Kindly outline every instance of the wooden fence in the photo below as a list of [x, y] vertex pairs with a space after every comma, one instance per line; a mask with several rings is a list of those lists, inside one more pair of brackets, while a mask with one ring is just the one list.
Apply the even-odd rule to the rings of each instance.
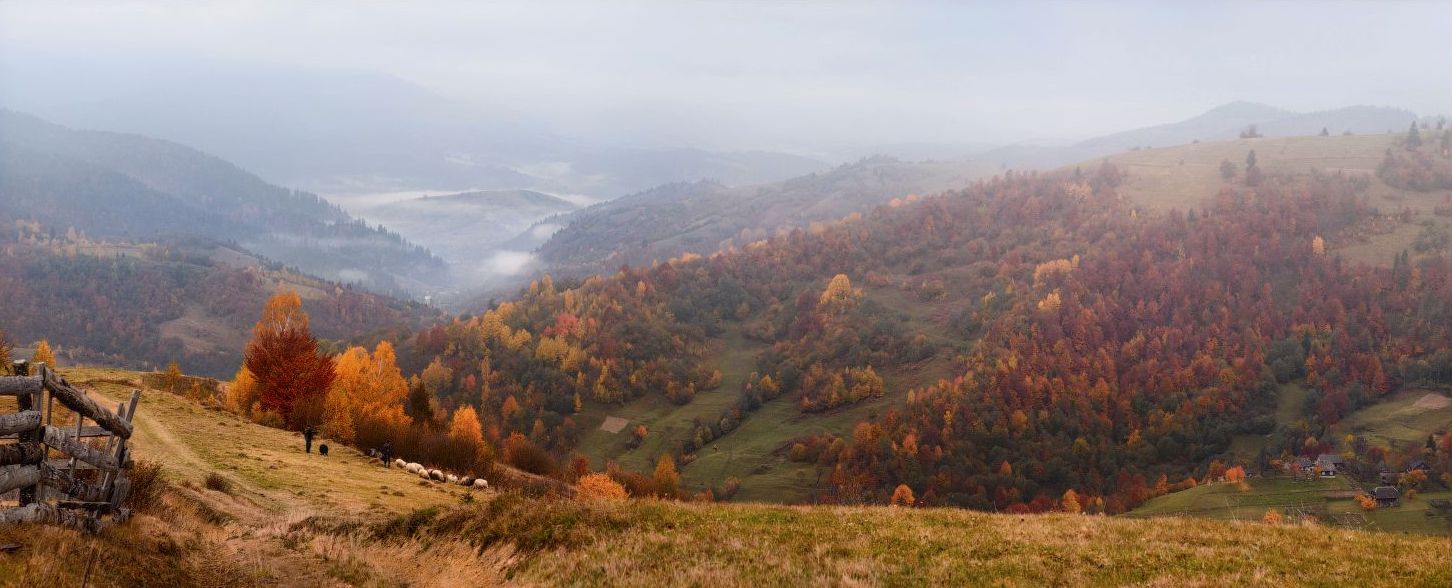
[[0, 414], [0, 441], [0, 466], [0, 495], [18, 490], [18, 507], [0, 507], [0, 524], [27, 522], [56, 524], [96, 533], [103, 527], [105, 514], [116, 522], [124, 522], [131, 513], [122, 505], [129, 491], [128, 472], [131, 466], [127, 442], [133, 431], [132, 423], [141, 391], [135, 389], [128, 403], [122, 402], [114, 412], [102, 407], [42, 363], [32, 365], [18, 360], [13, 367], [14, 376], [0, 377], [0, 397], [16, 396], [17, 411]]

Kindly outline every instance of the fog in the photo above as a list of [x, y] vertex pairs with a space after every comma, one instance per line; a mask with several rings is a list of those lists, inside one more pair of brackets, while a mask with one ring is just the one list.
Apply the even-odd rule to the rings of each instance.
[[[416, 86], [426, 97], [542, 133], [616, 145], [790, 152], [832, 162], [878, 145], [1052, 143], [1187, 117], [1231, 100], [1253, 100], [1300, 112], [1358, 104], [1398, 106], [1423, 114], [1446, 113], [1452, 90], [1452, 2], [1297, 2], [1175, 3], [1131, 2], [924, 3], [460, 2], [357, 3], [353, 2], [7, 2], [0, 5], [0, 103], [23, 109], [50, 102], [99, 105], [128, 96], [199, 91], [167, 85], [182, 73], [269, 70], [396, 80]], [[416, 108], [440, 108], [421, 98]]]
[[[626, 249], [640, 263], [871, 207], [905, 192], [943, 190], [1006, 169], [1050, 169], [1133, 149], [1230, 139], [1254, 124], [1271, 136], [1385, 133], [1423, 117], [1452, 114], [1452, 3], [1442, 1], [1360, 2], [446, 2], [0, 1], [0, 110], [0, 120], [25, 127], [0, 128], [0, 142], [43, 153], [64, 147], [71, 156], [115, 155], [103, 164], [129, 170], [149, 188], [193, 187], [173, 195], [186, 202], [208, 202], [213, 189], [253, 190], [263, 182], [318, 194], [382, 233], [318, 225], [297, 235], [255, 235], [261, 253], [327, 277], [415, 295], [446, 290], [508, 289], [538, 272], [585, 272], [618, 263], [611, 255]], [[68, 134], [45, 124], [139, 135]], [[377, 240], [378, 254], [357, 255], [356, 239]], [[180, 185], [163, 178], [196, 173]], [[184, 145], [158, 147], [151, 137]]]

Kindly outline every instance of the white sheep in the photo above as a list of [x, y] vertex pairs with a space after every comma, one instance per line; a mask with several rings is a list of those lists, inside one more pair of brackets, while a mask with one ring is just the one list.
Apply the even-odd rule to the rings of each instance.
[[463, 486], [470, 487], [473, 483], [476, 478], [469, 477], [465, 476], [466, 477], [458, 477], [458, 484]]
[[396, 458], [392, 463], [393, 467], [400, 468], [406, 468], [407, 464], [404, 460]]
[[472, 484], [472, 488], [477, 489], [487, 489], [489, 486], [487, 481], [481, 478], [479, 479], [475, 479]]
[[421, 465], [415, 462], [411, 462], [406, 464], [405, 468], [412, 473], [417, 474], [424, 469]]
[[452, 474], [446, 474], [445, 478], [446, 478], [447, 483], [452, 484], [458, 484], [459, 478]]
[[428, 477], [434, 480], [439, 481], [445, 481], [445, 476], [441, 471], [436, 469], [428, 470]]
[[425, 469], [421, 469], [415, 473], [421, 478], [425, 480], [429, 480], [430, 478], [429, 472]]

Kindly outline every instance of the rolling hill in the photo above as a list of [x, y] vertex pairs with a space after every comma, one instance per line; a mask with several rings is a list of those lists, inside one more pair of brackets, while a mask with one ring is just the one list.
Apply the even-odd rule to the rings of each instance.
[[[345, 447], [326, 458], [303, 454], [297, 434], [262, 427], [160, 390], [144, 391], [134, 445], [137, 459], [160, 464], [165, 483], [158, 503], [96, 537], [48, 527], [0, 527], [0, 542], [20, 544], [21, 550], [0, 558], [0, 584], [10, 585], [18, 578], [43, 578], [62, 584], [80, 583], [85, 571], [52, 553], [91, 557], [97, 562], [88, 580], [99, 585], [131, 585], [139, 578], [176, 585], [290, 586], [343, 585], [523, 585], [559, 583], [563, 577], [578, 585], [972, 584], [1031, 585], [1221, 585], [1227, 582], [1310, 585], [1350, 581], [1365, 585], [1439, 585], [1452, 581], [1445, 567], [1427, 564], [1426, 557], [1445, 546], [1445, 538], [1341, 530], [1309, 525], [1276, 525], [1177, 518], [1142, 520], [1093, 516], [988, 514], [949, 509], [696, 504], [643, 500], [588, 502], [530, 497], [516, 490], [464, 491], [377, 466]], [[143, 385], [142, 373], [74, 368], [64, 374], [99, 397], [114, 400]]]
[[972, 162], [905, 162], [877, 156], [832, 169], [771, 184], [732, 186], [710, 181], [670, 184], [600, 204], [545, 222], [564, 226], [539, 245], [538, 258], [551, 275], [575, 276], [607, 271], [625, 264], [640, 265], [679, 256], [684, 253], [710, 254], [724, 247], [738, 247], [793, 228], [803, 228], [815, 222], [829, 221], [879, 206], [896, 197], [939, 192], [964, 185], [993, 171]]
[[[1452, 188], [1421, 191], [1391, 185], [1378, 174], [1379, 168], [1405, 132], [1405, 124], [1397, 134], [1278, 137], [1207, 142], [1119, 153], [1102, 159], [1126, 171], [1126, 179], [1119, 191], [1139, 206], [1162, 212], [1177, 209], [1183, 212], [1202, 207], [1224, 188], [1243, 186], [1245, 162], [1251, 150], [1256, 152], [1257, 164], [1268, 173], [1291, 175], [1344, 175], [1366, 182], [1365, 197], [1369, 205], [1387, 213], [1386, 225], [1336, 246], [1337, 253], [1352, 261], [1389, 266], [1397, 254], [1406, 250], [1419, 256], [1430, 252], [1417, 250], [1413, 244], [1428, 222], [1447, 227], [1447, 219], [1435, 213], [1438, 207], [1446, 206], [1452, 197]], [[1228, 180], [1221, 176], [1220, 166], [1227, 161], [1237, 168], [1237, 176]], [[1393, 214], [1407, 210], [1407, 215]]]
[[72, 231], [59, 231], [30, 220], [0, 226], [0, 298], [15, 311], [0, 318], [0, 325], [11, 341], [23, 346], [47, 338], [64, 362], [156, 368], [174, 360], [190, 372], [221, 378], [235, 374], [253, 324], [266, 299], [279, 289], [298, 290], [313, 318], [313, 329], [321, 338], [347, 342], [387, 336], [390, 331], [417, 329], [440, 316], [431, 308], [300, 273], [227, 244], [193, 238], [143, 242], [92, 239]]
[[316, 196], [272, 185], [229, 163], [178, 144], [135, 135], [73, 130], [18, 113], [0, 110], [0, 204], [7, 219], [37, 221], [60, 230], [74, 228], [94, 237], [151, 240], [165, 237], [194, 236], [234, 242], [248, 250], [329, 279], [359, 284], [374, 290], [401, 294], [425, 289], [442, 274], [443, 264], [423, 249], [381, 228], [372, 228]]
[[[1326, 429], [1405, 386], [1447, 386], [1452, 375], [1445, 323], [1448, 258], [1433, 248], [1407, 260], [1390, 254], [1375, 265], [1358, 263], [1346, 252], [1435, 216], [1391, 208], [1387, 203], [1419, 201], [1431, 209], [1440, 192], [1408, 192], [1378, 180], [1379, 161], [1402, 147], [1390, 135], [1229, 140], [1133, 152], [1049, 172], [1013, 172], [938, 196], [894, 200], [865, 214], [788, 231], [708, 256], [688, 256], [584, 279], [537, 280], [516, 299], [417, 336], [417, 351], [436, 360], [453, 381], [438, 388], [442, 406], [472, 405], [500, 434], [519, 433], [565, 458], [577, 452], [597, 468], [613, 462], [624, 471], [647, 472], [663, 453], [678, 461], [688, 491], [780, 502], [882, 502], [901, 483], [931, 503], [982, 509], [1048, 510], [1070, 489], [1113, 514], [1213, 475], [1228, 459], [1267, 462], [1284, 454], [1339, 450]], [[636, 196], [636, 211], [700, 218], [685, 200], [706, 211], [727, 192], [718, 186], [686, 186]], [[1278, 428], [1274, 417], [1285, 387], [1302, 390], [1304, 426]], [[1243, 161], [1250, 147], [1261, 153], [1258, 182], [1218, 175], [1222, 160]], [[692, 229], [658, 220], [609, 221], [607, 205], [585, 210], [603, 226]], [[715, 191], [716, 198], [682, 198], [693, 190]], [[1236, 452], [1254, 438], [1264, 439], [1247, 455]]]

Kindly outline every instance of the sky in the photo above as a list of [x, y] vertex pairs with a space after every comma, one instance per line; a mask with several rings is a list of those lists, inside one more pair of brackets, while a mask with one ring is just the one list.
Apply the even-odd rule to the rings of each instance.
[[58, 55], [85, 56], [123, 69], [183, 57], [224, 67], [258, 66], [347, 71], [394, 76], [458, 103], [546, 123], [561, 134], [641, 145], [812, 152], [854, 145], [910, 143], [995, 143], [1060, 141], [1187, 118], [1228, 101], [1248, 100], [1304, 112], [1356, 104], [1398, 106], [1423, 114], [1452, 113], [1452, 1], [1323, 2], [685, 2], [659, 2], [108, 2], [0, 1], [0, 86], [8, 83], [5, 71]]

